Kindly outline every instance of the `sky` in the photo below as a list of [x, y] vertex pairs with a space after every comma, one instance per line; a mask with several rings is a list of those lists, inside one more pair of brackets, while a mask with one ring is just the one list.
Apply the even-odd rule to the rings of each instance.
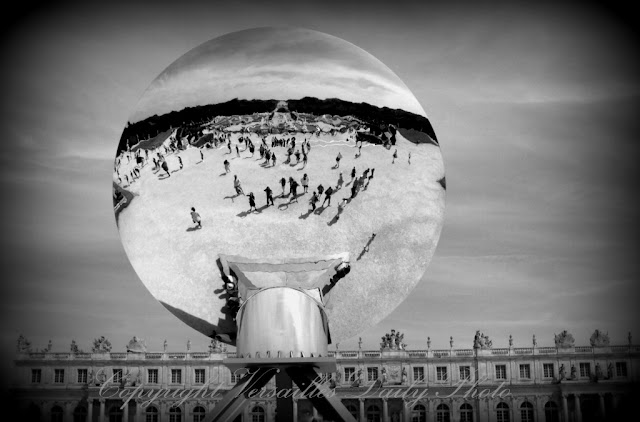
[[323, 32], [358, 46], [388, 66], [413, 93], [428, 116], [440, 141], [447, 177], [445, 224], [433, 260], [415, 291], [386, 319], [337, 347], [355, 349], [360, 336], [366, 349], [377, 349], [380, 336], [394, 328], [404, 333], [409, 349], [438, 348], [448, 348], [451, 336], [455, 347], [470, 349], [476, 329], [490, 336], [495, 347], [506, 347], [511, 333], [515, 346], [529, 346], [534, 333], [540, 346], [552, 346], [554, 334], [566, 329], [584, 346], [596, 328], [609, 333], [612, 344], [626, 344], [628, 331], [640, 342], [638, 239], [638, 118], [640, 88], [637, 37], [626, 12], [590, 3], [537, 3], [535, 7], [519, 3], [477, 2], [409, 3], [370, 1], [365, 8], [328, 1], [300, 1], [284, 4], [241, 2], [221, 6], [203, 2], [58, 3], [44, 6], [22, 5], [13, 20], [3, 22], [0, 115], [3, 139], [0, 143], [0, 180], [3, 197], [2, 281], [0, 295], [0, 368], [9, 369], [19, 334], [24, 334], [36, 348], [43, 348], [51, 338], [54, 351], [68, 351], [72, 338], [86, 351], [94, 338], [105, 335], [119, 352], [134, 335], [143, 338], [151, 350], [160, 350], [166, 338], [170, 350], [183, 351], [189, 338], [195, 350], [205, 350], [209, 340], [171, 315], [148, 292], [128, 262], [114, 221], [111, 198], [111, 176], [118, 139], [151, 82], [180, 56], [211, 39], [240, 30], [268, 26], [293, 26]]
[[424, 116], [424, 111], [416, 99], [398, 77], [387, 67], [373, 56], [345, 41], [327, 34], [302, 28], [277, 26], [257, 28], [233, 32], [206, 42], [187, 52], [170, 65], [153, 81], [140, 100], [131, 120], [135, 122], [155, 114], [159, 115], [191, 106], [222, 103], [234, 99], [298, 99], [308, 96], [324, 99], [335, 98], [353, 102], [365, 102], [382, 107], [398, 108]]

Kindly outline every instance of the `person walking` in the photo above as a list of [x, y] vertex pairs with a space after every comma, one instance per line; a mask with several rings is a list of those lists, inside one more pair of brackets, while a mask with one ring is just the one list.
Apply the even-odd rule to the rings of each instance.
[[309, 179], [307, 174], [305, 173], [302, 179], [301, 178], [301, 183], [303, 187], [303, 193], [307, 193], [308, 191]]
[[396, 158], [397, 158], [397, 148], [394, 152], [393, 157], [392, 164], [394, 163]]
[[179, 166], [180, 164], [180, 169], [183, 169], [183, 162], [181, 158], [181, 157], [178, 156]]
[[325, 192], [325, 197], [323, 201], [322, 206], [324, 207], [325, 202], [328, 201], [328, 206], [331, 206], [330, 201], [331, 203], [331, 196], [333, 193], [333, 189], [331, 186], [327, 188]]
[[353, 181], [355, 177], [356, 173], [356, 171], [355, 166], [354, 166], [351, 172], [351, 180]]
[[323, 195], [324, 187], [320, 184], [317, 189], [318, 191], [318, 193], [321, 197], [322, 193]]
[[408, 155], [408, 164], [411, 164], [411, 152], [409, 152]]
[[264, 190], [266, 193], [267, 208], [270, 204], [273, 205], [274, 205], [274, 203], [272, 195], [272, 191], [268, 185]]
[[316, 203], [320, 200], [319, 199], [315, 191], [314, 191], [311, 197], [309, 202], [311, 206], [311, 210], [312, 212], [315, 211], [316, 207]]
[[234, 187], [237, 194], [240, 195], [240, 194], [245, 195], [242, 189], [241, 184], [238, 178], [237, 179], [237, 175], [234, 175]]
[[294, 202], [292, 201], [298, 202], [297, 199], [297, 191], [298, 183], [294, 180], [296, 179], [291, 178], [290, 181], [290, 183], [292, 198], [290, 202]]
[[202, 228], [201, 219], [200, 215], [197, 213], [194, 207], [191, 208], [191, 213], [192, 221], [196, 224], [198, 228]]
[[339, 168], [340, 161], [342, 157], [341, 153], [339, 152], [336, 158], [336, 168]]
[[203, 149], [199, 149], [200, 157], [201, 157], [201, 161], [203, 161], [204, 157], [202, 150]]
[[342, 186], [344, 182], [342, 174], [342, 172], [340, 172], [336, 188], [336, 191], [341, 189]]
[[272, 153], [272, 166], [275, 166], [276, 164], [276, 157], [275, 153]]
[[163, 159], [162, 160], [161, 166], [166, 173], [167, 173], [167, 177], [170, 177], [170, 174], [167, 162]]
[[237, 156], [238, 157], [240, 157], [238, 145], [236, 145], [235, 148]]
[[282, 187], [282, 195], [280, 196], [284, 197], [285, 186], [286, 184], [286, 180], [283, 176], [280, 181], [280, 183]]
[[223, 163], [224, 164], [225, 172], [225, 173], [229, 173], [230, 171], [230, 165], [229, 161], [225, 159]]
[[335, 217], [335, 220], [338, 221], [340, 217], [341, 214], [346, 206], [347, 202], [348, 202], [347, 198], [342, 198], [338, 205], [338, 211]]
[[256, 211], [257, 211], [256, 207], [254, 194], [251, 191], [248, 196], [249, 200], [250, 207], [249, 211], [252, 211], [252, 209]]

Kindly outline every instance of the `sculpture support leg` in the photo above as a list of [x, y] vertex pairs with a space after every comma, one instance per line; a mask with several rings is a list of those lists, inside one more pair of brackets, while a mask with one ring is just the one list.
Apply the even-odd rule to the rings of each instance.
[[290, 394], [284, 394], [284, 392], [293, 392], [293, 385], [291, 377], [284, 370], [278, 370], [275, 376], [276, 382], [276, 392], [283, 392], [283, 396], [277, 395], [276, 398], [276, 404], [277, 408], [275, 422], [290, 422], [294, 420], [294, 409], [293, 400]]

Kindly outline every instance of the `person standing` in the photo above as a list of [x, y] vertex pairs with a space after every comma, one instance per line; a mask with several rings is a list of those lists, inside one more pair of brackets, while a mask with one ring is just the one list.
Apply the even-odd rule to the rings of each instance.
[[237, 156], [238, 157], [240, 157], [238, 145], [236, 145], [235, 148]]
[[280, 196], [284, 197], [285, 186], [286, 184], [286, 180], [283, 176], [280, 181], [280, 183], [282, 187], [282, 195]]
[[351, 180], [353, 181], [355, 177], [356, 173], [356, 171], [355, 166], [354, 166], [351, 172]]
[[180, 169], [183, 169], [183, 162], [180, 156], [178, 156], [179, 166], [180, 164]]
[[203, 161], [204, 157], [203, 154], [202, 149], [199, 149], [200, 157], [201, 157], [201, 161]]
[[396, 158], [397, 158], [397, 148], [394, 152], [393, 157], [392, 164], [394, 163]]
[[339, 168], [340, 161], [342, 157], [341, 153], [339, 152], [336, 158], [336, 168]]
[[191, 213], [192, 221], [196, 224], [198, 228], [202, 228], [201, 219], [200, 215], [197, 213], [194, 207], [191, 208]]
[[411, 152], [409, 152], [408, 155], [408, 164], [411, 164]]
[[294, 202], [292, 201], [298, 202], [297, 199], [297, 191], [298, 183], [294, 180], [296, 179], [291, 178], [290, 180], [290, 184], [292, 196], [292, 198], [290, 202]]
[[309, 181], [308, 174], [307, 176], [306, 172], [301, 180], [301, 183], [303, 187], [303, 193], [307, 193], [308, 191], [308, 187]]
[[318, 191], [318, 193], [321, 197], [322, 193], [323, 195], [324, 187], [320, 184], [317, 189]]
[[224, 163], [225, 173], [229, 173], [230, 171], [230, 163], [225, 158], [223, 165]]
[[267, 208], [270, 204], [273, 205], [274, 205], [274, 203], [272, 195], [272, 191], [268, 185], [264, 190], [266, 192]]
[[248, 196], [250, 208], [249, 211], [253, 211], [251, 210], [257, 211], [256, 207], [254, 194], [251, 191]]
[[275, 166], [276, 164], [276, 157], [275, 153], [272, 153], [272, 166]]

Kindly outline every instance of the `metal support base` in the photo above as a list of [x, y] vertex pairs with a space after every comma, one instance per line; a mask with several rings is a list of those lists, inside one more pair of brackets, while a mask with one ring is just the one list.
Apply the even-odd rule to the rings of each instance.
[[[292, 382], [297, 385], [301, 392], [325, 418], [337, 422], [357, 422], [339, 399], [333, 394], [322, 394], [329, 391], [328, 387], [318, 381], [319, 377], [316, 371], [318, 365], [314, 365], [307, 361], [303, 362], [294, 362], [298, 359], [289, 359], [289, 363], [285, 359], [270, 363], [263, 363], [259, 365], [244, 363], [243, 367], [250, 369], [248, 375], [243, 376], [233, 388], [226, 393], [221, 401], [217, 403], [213, 410], [203, 421], [208, 422], [233, 422], [252, 399], [272, 378], [276, 375], [276, 392], [292, 391]], [[276, 417], [276, 422], [291, 422], [293, 418], [293, 396], [289, 394], [285, 397], [276, 397], [277, 408]], [[240, 366], [240, 359], [233, 359], [235, 368]]]

